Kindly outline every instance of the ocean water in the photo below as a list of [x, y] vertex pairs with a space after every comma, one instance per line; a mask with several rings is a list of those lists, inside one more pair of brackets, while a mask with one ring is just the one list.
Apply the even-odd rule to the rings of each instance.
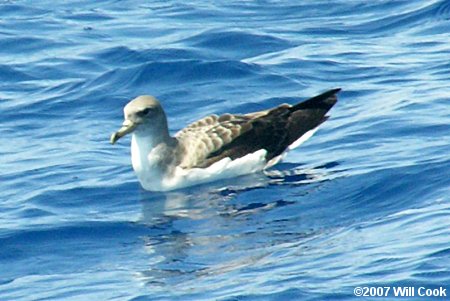
[[[417, 295], [419, 287], [447, 289], [447, 296], [431, 297], [426, 300], [449, 300], [450, 288], [450, 2], [433, 0], [325, 1], [48, 1], [0, 1], [0, 301], [50, 300], [353, 300], [425, 300]], [[296, 102], [337, 86], [343, 89], [329, 119], [309, 141], [294, 151], [267, 176], [258, 174], [166, 193], [144, 192], [131, 170], [128, 137], [113, 147], [108, 142], [110, 134], [121, 126], [123, 105], [138, 94], [155, 94], [166, 108], [172, 133], [206, 114], [262, 110], [284, 102]], [[386, 297], [355, 297], [355, 287], [391, 287]], [[395, 298], [392, 287], [414, 287], [415, 297]]]

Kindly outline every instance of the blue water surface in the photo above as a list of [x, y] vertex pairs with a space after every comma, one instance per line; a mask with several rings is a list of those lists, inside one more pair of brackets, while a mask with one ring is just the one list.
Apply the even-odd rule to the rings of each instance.
[[[450, 295], [450, 2], [446, 0], [252, 1], [78, 1], [0, 1], [0, 300], [39, 300], [353, 300], [355, 287], [406, 286], [434, 288], [446, 287]], [[293, 103], [337, 86], [343, 89], [329, 119], [312, 139], [296, 150], [266, 176], [258, 174], [167, 193], [143, 192], [131, 169], [128, 138], [111, 147], [108, 138], [122, 123], [122, 107], [132, 98], [143, 93], [157, 96], [165, 107], [173, 133], [206, 114], [262, 110], [285, 102]], [[392, 292], [382, 300], [420, 300], [425, 298], [395, 298]], [[428, 300], [446, 300], [444, 296]]]

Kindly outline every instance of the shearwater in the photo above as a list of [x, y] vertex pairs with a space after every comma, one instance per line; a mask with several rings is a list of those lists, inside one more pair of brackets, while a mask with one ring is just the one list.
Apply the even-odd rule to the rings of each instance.
[[295, 105], [283, 104], [267, 110], [244, 114], [235, 114], [211, 115], [194, 122], [172, 136], [170, 135], [166, 115], [159, 101], [151, 96], [140, 96], [130, 101], [124, 108], [124, 121], [121, 128], [111, 135], [110, 142], [113, 144], [122, 137], [131, 132], [131, 148], [132, 166], [143, 188], [152, 191], [166, 191], [255, 172], [261, 171], [278, 163], [288, 151], [298, 146], [313, 135], [320, 124], [327, 120], [326, 114], [337, 101], [336, 95], [341, 89], [333, 89]]

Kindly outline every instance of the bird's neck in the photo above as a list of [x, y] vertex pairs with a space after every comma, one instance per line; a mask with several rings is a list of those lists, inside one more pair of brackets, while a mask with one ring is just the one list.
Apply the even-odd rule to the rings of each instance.
[[161, 169], [161, 161], [167, 159], [160, 156], [159, 149], [164, 148], [165, 150], [173, 148], [176, 146], [176, 139], [170, 136], [168, 132], [160, 132], [156, 135], [150, 134], [143, 135], [140, 133], [133, 133], [131, 141], [131, 153], [133, 169], [138, 176], [146, 174], [149, 175], [154, 173], [154, 176], [159, 176], [166, 171]]

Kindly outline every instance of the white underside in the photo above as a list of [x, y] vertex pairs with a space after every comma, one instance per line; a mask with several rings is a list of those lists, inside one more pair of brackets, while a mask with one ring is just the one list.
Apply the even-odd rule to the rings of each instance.
[[[317, 128], [307, 132], [287, 148], [285, 152], [267, 162], [265, 158], [267, 151], [263, 149], [234, 160], [229, 158], [225, 158], [217, 162], [206, 168], [195, 168], [187, 169], [176, 166], [170, 173], [162, 174], [155, 169], [151, 168], [152, 164], [159, 155], [154, 153], [151, 149], [144, 149], [136, 140], [134, 136], [132, 140], [132, 161], [135, 172], [143, 188], [152, 191], [168, 191], [229, 178], [235, 177], [260, 171], [270, 167], [281, 161], [287, 152], [292, 149], [297, 147], [308, 139], [316, 132]], [[139, 154], [147, 154], [143, 157]]]
[[196, 168], [186, 169], [178, 166], [174, 168], [173, 172], [166, 174], [155, 174], [151, 172], [135, 171], [144, 189], [152, 191], [167, 191], [196, 185], [234, 177], [255, 172], [260, 171], [265, 167], [266, 163], [265, 156], [267, 152], [263, 149], [235, 160], [231, 160], [230, 158], [225, 158], [217, 162], [206, 168]]

